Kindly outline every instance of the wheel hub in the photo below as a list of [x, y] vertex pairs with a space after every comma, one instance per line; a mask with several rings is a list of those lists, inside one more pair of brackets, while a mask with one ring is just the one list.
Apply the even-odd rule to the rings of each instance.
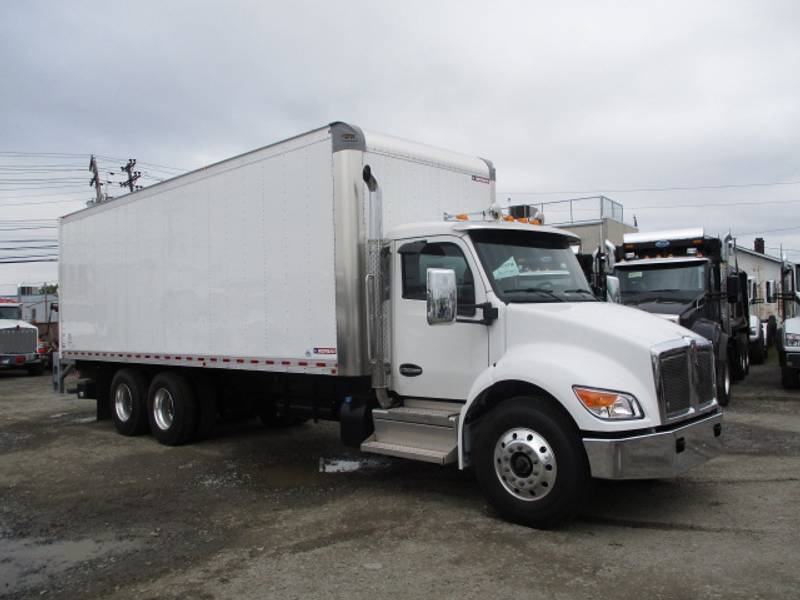
[[494, 467], [499, 480], [503, 486], [512, 496], [525, 501], [534, 501], [542, 499], [554, 488], [557, 472], [556, 458], [551, 446], [543, 436], [530, 428], [512, 428], [499, 437], [494, 450]]
[[164, 388], [160, 388], [155, 393], [153, 405], [153, 415], [157, 425], [162, 430], [168, 430], [172, 425], [174, 418], [174, 404], [173, 399], [169, 391]]
[[131, 391], [127, 384], [123, 383], [117, 386], [114, 396], [114, 403], [116, 415], [121, 422], [127, 422], [131, 416], [133, 408], [133, 401]]

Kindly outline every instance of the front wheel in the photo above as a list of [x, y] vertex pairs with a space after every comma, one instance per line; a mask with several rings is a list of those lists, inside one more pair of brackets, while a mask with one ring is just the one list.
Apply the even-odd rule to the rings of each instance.
[[542, 529], [553, 528], [573, 516], [587, 492], [590, 479], [588, 462], [575, 425], [546, 399], [535, 397], [517, 397], [502, 402], [485, 417], [479, 427], [475, 451], [475, 474], [490, 505], [507, 520]]

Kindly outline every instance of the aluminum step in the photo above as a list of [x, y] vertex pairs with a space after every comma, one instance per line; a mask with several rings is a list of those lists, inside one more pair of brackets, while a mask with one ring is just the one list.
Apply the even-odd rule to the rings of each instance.
[[407, 406], [388, 409], [374, 409], [372, 413], [374, 420], [400, 421], [404, 422], [426, 424], [449, 428], [454, 428], [458, 415], [458, 411], [408, 407]]
[[414, 406], [404, 406], [390, 409], [374, 409], [372, 413], [374, 426], [374, 434], [361, 444], [362, 451], [401, 457], [441, 464], [451, 463], [456, 461], [457, 439], [458, 407], [433, 408]]
[[427, 449], [383, 442], [375, 441], [371, 438], [361, 444], [361, 451], [397, 457], [444, 465], [452, 463], [456, 461], [456, 448], [454, 447], [448, 452]]

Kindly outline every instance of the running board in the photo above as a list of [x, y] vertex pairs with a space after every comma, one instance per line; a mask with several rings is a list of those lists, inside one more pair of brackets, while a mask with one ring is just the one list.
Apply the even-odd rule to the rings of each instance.
[[361, 451], [410, 459], [439, 464], [449, 464], [457, 461], [457, 426], [459, 413], [457, 408], [446, 407], [442, 409], [434, 408], [405, 406], [391, 409], [374, 409], [372, 413], [375, 430], [373, 434], [361, 444]]

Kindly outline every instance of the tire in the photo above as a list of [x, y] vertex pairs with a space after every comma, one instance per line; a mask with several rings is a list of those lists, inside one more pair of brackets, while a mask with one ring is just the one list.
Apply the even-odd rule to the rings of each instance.
[[[475, 449], [475, 473], [487, 501], [503, 517], [514, 522], [542, 529], [555, 527], [573, 516], [580, 502], [585, 500], [590, 480], [588, 461], [575, 424], [544, 398], [536, 397], [516, 397], [502, 402], [492, 410], [479, 425]], [[509, 480], [501, 481], [505, 474], [509, 473]]]
[[730, 373], [732, 382], [738, 382], [744, 379], [746, 374], [745, 367], [745, 361], [744, 357], [737, 346], [730, 351], [729, 357]]
[[790, 367], [782, 367], [781, 370], [782, 380], [782, 384], [785, 389], [795, 389], [800, 388], [800, 370]]
[[157, 441], [165, 445], [174, 446], [181, 445], [189, 442], [194, 434], [197, 420], [197, 405], [194, 390], [185, 377], [179, 374], [171, 372], [162, 372], [155, 377], [151, 383], [148, 391], [147, 414], [151, 430]]
[[[746, 349], [743, 354], [744, 364], [744, 372], [746, 377], [749, 373], [750, 367], [750, 358], [749, 351], [750, 350]], [[747, 348], [747, 346], [744, 347]]]
[[120, 434], [128, 436], [140, 435], [149, 430], [146, 403], [148, 387], [148, 381], [143, 372], [135, 369], [126, 368], [117, 371], [111, 381], [108, 401], [109, 411], [114, 423], [115, 427]]
[[729, 362], [726, 360], [718, 364], [717, 391], [718, 402], [720, 406], [728, 406], [731, 399], [731, 380]]
[[194, 388], [196, 403], [196, 421], [195, 430], [192, 439], [195, 441], [200, 441], [210, 437], [217, 422], [218, 410], [218, 393], [213, 381], [202, 373], [193, 377]]

